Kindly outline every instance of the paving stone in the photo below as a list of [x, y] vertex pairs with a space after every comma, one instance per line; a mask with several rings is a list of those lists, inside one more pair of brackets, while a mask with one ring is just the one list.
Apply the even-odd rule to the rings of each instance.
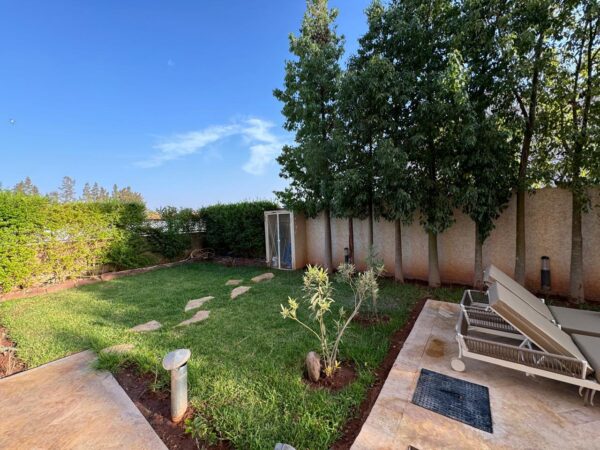
[[230, 279], [232, 280], [228, 280], [225, 284], [227, 286], [236, 286], [242, 283], [243, 280], [241, 279]]
[[137, 332], [145, 332], [154, 331], [160, 329], [162, 326], [159, 321], [153, 320], [146, 323], [138, 325], [130, 329], [130, 331]]
[[195, 309], [196, 309], [200, 308], [203, 304], [210, 300], [214, 299], [214, 297], [212, 296], [208, 296], [198, 299], [190, 300], [187, 304], [185, 308], [185, 312]]
[[208, 318], [210, 313], [210, 311], [199, 311], [191, 318], [183, 321], [177, 325], [175, 326], [179, 327], [183, 326], [187, 326], [194, 323], [202, 321]]
[[120, 354], [128, 353], [134, 349], [134, 344], [118, 344], [101, 350], [101, 353]]
[[274, 278], [275, 275], [272, 273], [266, 273], [262, 274], [253, 278], [252, 279], [253, 282], [258, 283], [264, 281], [270, 280], [270, 279]]
[[231, 299], [234, 299], [239, 296], [249, 291], [250, 289], [250, 287], [246, 286], [239, 286], [232, 290], [231, 295]]
[[168, 450], [137, 407], [109, 372], [96, 370], [93, 366], [97, 356], [91, 350], [63, 358], [0, 380], [0, 449], [127, 449]]

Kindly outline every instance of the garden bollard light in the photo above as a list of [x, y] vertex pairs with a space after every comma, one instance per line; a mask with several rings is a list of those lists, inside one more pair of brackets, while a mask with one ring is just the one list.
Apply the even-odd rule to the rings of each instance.
[[187, 362], [191, 355], [190, 349], [179, 349], [167, 354], [164, 358], [162, 364], [164, 369], [170, 371], [171, 375], [171, 417], [173, 422], [177, 423], [181, 421], [187, 410], [188, 403], [187, 368]]

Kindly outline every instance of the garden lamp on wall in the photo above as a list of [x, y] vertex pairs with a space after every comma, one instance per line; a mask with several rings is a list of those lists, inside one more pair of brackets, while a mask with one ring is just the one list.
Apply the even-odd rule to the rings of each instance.
[[541, 256], [541, 287], [542, 291], [550, 291], [551, 287], [550, 258], [547, 256]]

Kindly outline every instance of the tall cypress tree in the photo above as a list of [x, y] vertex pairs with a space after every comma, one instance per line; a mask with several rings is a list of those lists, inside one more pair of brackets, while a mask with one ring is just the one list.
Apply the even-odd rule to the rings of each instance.
[[539, 180], [538, 176], [540, 172], [535, 169], [537, 164], [545, 165], [544, 161], [534, 161], [544, 155], [543, 146], [535, 144], [541, 141], [539, 137], [540, 125], [539, 116], [547, 102], [547, 76], [555, 61], [555, 54], [552, 50], [553, 37], [560, 35], [563, 7], [553, 0], [521, 0], [513, 3], [507, 16], [509, 20], [508, 31], [512, 39], [509, 55], [511, 62], [507, 78], [500, 81], [509, 83], [512, 87], [515, 109], [519, 112], [521, 139], [518, 173], [516, 187], [517, 198], [516, 215], [516, 233], [515, 280], [524, 285], [526, 272], [526, 246], [525, 199], [528, 189]]
[[512, 109], [512, 94], [510, 84], [498, 81], [505, 78], [509, 67], [506, 49], [508, 44], [507, 22], [510, 0], [463, 0], [461, 10], [457, 46], [463, 56], [466, 69], [468, 99], [474, 121], [473, 126], [474, 139], [471, 145], [461, 145], [458, 205], [475, 222], [474, 286], [481, 289], [483, 285], [483, 244], [493, 229], [494, 223], [508, 203], [516, 177], [517, 136], [512, 133], [512, 123], [505, 111]]
[[548, 134], [552, 136], [548, 143], [551, 149], [551, 159], [556, 162], [554, 166], [556, 183], [571, 190], [572, 197], [570, 287], [569, 294], [571, 301], [578, 303], [584, 302], [582, 216], [589, 208], [590, 200], [587, 189], [595, 181], [592, 177], [594, 166], [599, 159], [600, 99], [600, 6], [597, 0], [576, 0], [571, 6], [565, 19], [564, 39], [556, 41], [556, 52], [560, 61], [553, 76], [550, 90], [551, 106], [548, 116]]
[[437, 240], [438, 234], [446, 230], [453, 222], [453, 207], [457, 184], [458, 158], [457, 150], [472, 138], [470, 111], [466, 94], [466, 83], [460, 56], [453, 50], [453, 37], [456, 32], [458, 10], [452, 0], [434, 0], [427, 2], [416, 0], [394, 0], [381, 18], [382, 33], [377, 45], [383, 49], [383, 54], [395, 67], [394, 109], [396, 144], [405, 151], [408, 157], [408, 164], [416, 186], [413, 198], [420, 212], [420, 221], [428, 235], [429, 257], [429, 286], [440, 286]]
[[336, 129], [338, 125], [337, 102], [341, 71], [339, 62], [343, 52], [343, 37], [337, 36], [335, 22], [337, 11], [329, 8], [327, 0], [308, 0], [307, 5], [299, 35], [290, 35], [290, 51], [296, 58], [286, 62], [284, 89], [275, 89], [274, 96], [283, 103], [283, 115], [287, 118], [284, 127], [295, 134], [295, 144], [284, 147], [278, 161], [281, 166], [281, 177], [290, 180], [290, 186], [276, 195], [289, 208], [302, 211], [312, 217], [322, 211], [325, 219], [325, 265], [328, 270], [333, 270], [331, 239], [331, 212], [333, 193], [333, 175], [338, 145], [336, 138]]

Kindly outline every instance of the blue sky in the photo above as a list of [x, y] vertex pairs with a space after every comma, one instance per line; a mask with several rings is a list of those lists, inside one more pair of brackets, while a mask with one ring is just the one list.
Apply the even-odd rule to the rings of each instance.
[[[282, 86], [284, 62], [288, 56], [288, 34], [298, 30], [305, 5], [304, 0], [265, 1], [180, 0], [174, 1], [140, 0], [64, 1], [0, 0], [0, 181], [5, 189], [28, 175], [43, 192], [56, 190], [64, 174], [76, 178], [78, 191], [85, 182], [98, 182], [108, 188], [114, 183], [142, 192], [150, 207], [169, 205], [197, 207], [217, 202], [273, 197], [272, 191], [284, 187], [275, 158], [283, 144], [291, 139], [282, 128], [281, 104], [272, 97], [272, 89]], [[366, 29], [364, 13], [368, 0], [337, 0], [330, 3], [340, 9], [338, 28], [346, 37], [347, 56], [356, 49], [356, 41]]]

